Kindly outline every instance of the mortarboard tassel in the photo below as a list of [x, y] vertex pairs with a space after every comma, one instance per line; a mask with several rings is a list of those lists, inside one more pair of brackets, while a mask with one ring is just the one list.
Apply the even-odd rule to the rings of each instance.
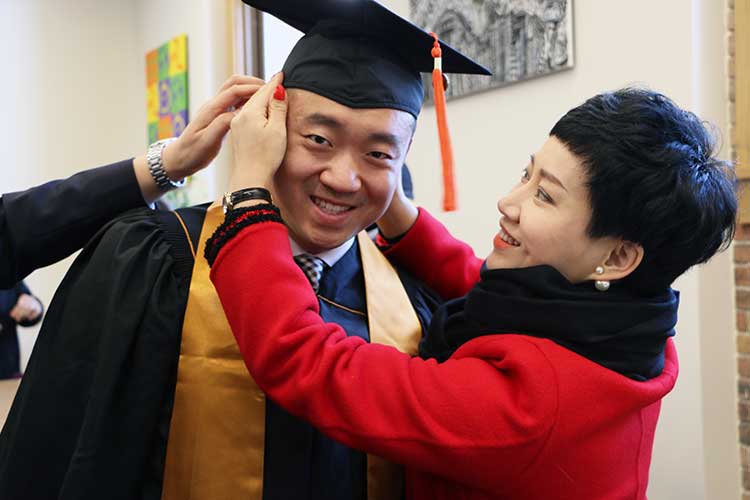
[[447, 121], [445, 90], [445, 85], [442, 70], [442, 51], [439, 43], [438, 36], [434, 33], [430, 33], [433, 37], [435, 41], [432, 49], [432, 56], [434, 59], [434, 68], [432, 78], [433, 90], [437, 121], [442, 162], [442, 167], [444, 191], [443, 207], [444, 211], [456, 211], [456, 199], [455, 182], [453, 168], [453, 153]]

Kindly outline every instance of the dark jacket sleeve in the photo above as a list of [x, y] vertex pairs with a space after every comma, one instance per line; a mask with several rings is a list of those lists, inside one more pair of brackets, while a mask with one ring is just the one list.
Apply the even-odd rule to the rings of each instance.
[[53, 181], [25, 191], [5, 194], [0, 197], [0, 288], [9, 288], [36, 269], [53, 263], [66, 257], [82, 247], [104, 224], [126, 210], [145, 206], [132, 166], [132, 159], [82, 172], [64, 180]]
[[175, 258], [153, 211], [143, 208], [124, 214], [95, 235], [72, 264], [51, 302], [25, 373], [0, 437], [0, 498], [34, 500], [51, 499], [68, 500], [153, 498], [142, 494], [146, 486], [166, 400], [173, 390], [189, 279], [177, 271]]

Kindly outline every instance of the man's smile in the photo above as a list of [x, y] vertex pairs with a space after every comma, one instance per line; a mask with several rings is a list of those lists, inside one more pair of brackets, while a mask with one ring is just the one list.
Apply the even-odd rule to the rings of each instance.
[[354, 207], [350, 205], [337, 203], [314, 196], [309, 197], [313, 203], [323, 212], [330, 215], [338, 215], [353, 209]]

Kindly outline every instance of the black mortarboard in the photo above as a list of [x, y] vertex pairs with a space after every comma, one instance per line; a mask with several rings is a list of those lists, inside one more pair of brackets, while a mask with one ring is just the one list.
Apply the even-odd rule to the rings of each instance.
[[[291, 52], [283, 68], [285, 87], [305, 89], [353, 108], [388, 108], [401, 110], [417, 116], [421, 108], [424, 92], [420, 73], [433, 71], [434, 59], [431, 53], [434, 40], [431, 35], [373, 0], [242, 0], [247, 4], [276, 17], [305, 34]], [[442, 42], [442, 71], [448, 73], [491, 74], [488, 70]]]
[[453, 155], [447, 123], [443, 79], [443, 73], [460, 73], [490, 75], [490, 71], [444, 43], [439, 42], [436, 35], [426, 32], [373, 0], [242, 0], [247, 4], [276, 17], [293, 27], [305, 33], [290, 53], [283, 68], [285, 87], [307, 90], [352, 108], [387, 108], [405, 111], [417, 118], [424, 98], [424, 90], [420, 73], [432, 72], [433, 87], [443, 171], [444, 193], [443, 206], [445, 210], [456, 210], [456, 199], [453, 172]]

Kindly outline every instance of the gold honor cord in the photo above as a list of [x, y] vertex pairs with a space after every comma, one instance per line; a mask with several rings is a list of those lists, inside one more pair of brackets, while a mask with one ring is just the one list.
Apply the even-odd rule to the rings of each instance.
[[[265, 396], [248, 373], [209, 276], [209, 267], [203, 256], [206, 241], [224, 219], [221, 208], [213, 205], [207, 213], [200, 237], [183, 326], [175, 399], [168, 441], [162, 500], [175, 500], [210, 498], [241, 498], [252, 500], [262, 500], [265, 434]], [[395, 270], [364, 233], [358, 235], [365, 279], [371, 341], [394, 346], [410, 354], [415, 354], [421, 334], [420, 324]], [[376, 456], [368, 456], [368, 499], [385, 500], [400, 497], [403, 490], [403, 469]]]
[[[422, 335], [421, 325], [395, 269], [372, 241], [367, 233], [363, 231], [357, 235], [365, 280], [370, 342], [392, 346], [407, 354], [416, 355], [418, 351], [418, 345]], [[387, 461], [381, 457], [367, 454], [367, 478], [368, 500], [401, 498], [404, 487], [404, 471], [402, 466]]]
[[200, 236], [184, 319], [174, 404], [168, 440], [162, 499], [168, 500], [236, 498], [262, 500], [263, 465], [265, 438], [265, 397], [248, 372], [209, 276], [210, 268], [204, 257], [205, 242], [225, 219], [221, 207], [212, 206], [207, 212]]

